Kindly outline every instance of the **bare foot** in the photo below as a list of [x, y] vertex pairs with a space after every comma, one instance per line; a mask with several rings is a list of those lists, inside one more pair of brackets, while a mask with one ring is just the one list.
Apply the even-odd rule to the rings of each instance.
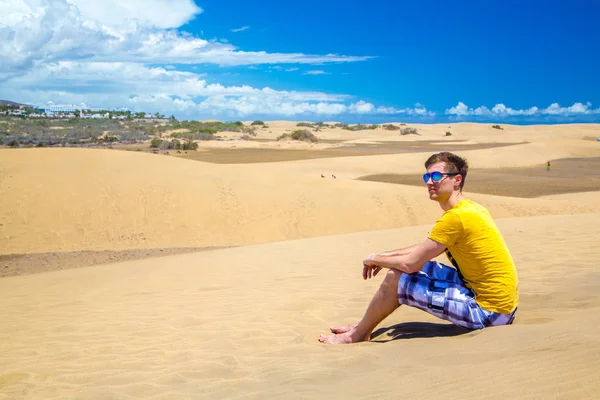
[[348, 331], [343, 333], [330, 335], [320, 335], [318, 340], [323, 343], [328, 344], [347, 344], [360, 342], [364, 341], [368, 341], [370, 339], [370, 335], [363, 337], [359, 336], [356, 328], [352, 328]]
[[332, 333], [341, 334], [341, 333], [345, 333], [357, 327], [358, 324], [350, 324], [346, 325], [337, 327], [331, 327], [330, 329]]

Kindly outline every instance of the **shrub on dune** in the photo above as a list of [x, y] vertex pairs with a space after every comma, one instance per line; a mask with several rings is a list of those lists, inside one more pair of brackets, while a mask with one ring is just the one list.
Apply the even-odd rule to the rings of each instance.
[[299, 141], [310, 142], [314, 143], [318, 142], [318, 138], [310, 131], [305, 129], [303, 130], [296, 130], [291, 133], [285, 133], [281, 135], [277, 138], [277, 141], [289, 139]]
[[318, 142], [317, 138], [311, 131], [307, 130], [295, 130], [292, 134], [292, 139], [295, 140], [303, 141]]
[[161, 144], [164, 141], [161, 139], [155, 138], [151, 140], [150, 147], [153, 148], [158, 148]]
[[402, 128], [400, 131], [400, 135], [408, 135], [410, 134], [419, 135], [417, 130], [416, 128], [406, 127], [407, 128]]
[[245, 135], [243, 136], [257, 136], [256, 129], [255, 127], [244, 127], [243, 132], [245, 132]]
[[169, 144], [169, 149], [177, 149], [177, 150], [181, 148], [181, 142], [177, 139], [172, 139], [170, 143]]
[[189, 141], [183, 143], [182, 148], [182, 150], [195, 150], [198, 148], [198, 144], [195, 142], [191, 140], [187, 140]]
[[345, 125], [341, 128], [344, 129], [353, 131], [368, 130], [373, 130], [378, 128], [378, 125], [374, 124], [370, 125], [359, 124], [350, 126], [351, 125], [343, 124]]

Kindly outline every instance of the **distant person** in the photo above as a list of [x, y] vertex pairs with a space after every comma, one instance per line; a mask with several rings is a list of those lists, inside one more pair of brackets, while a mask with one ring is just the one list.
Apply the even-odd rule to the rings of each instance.
[[[464, 197], [462, 191], [468, 171], [468, 165], [465, 159], [448, 152], [433, 154], [425, 163], [426, 172], [423, 177], [431, 200], [436, 201], [445, 212], [436, 223], [424, 242], [402, 249], [367, 256], [363, 261], [363, 279], [368, 279], [376, 275], [384, 268], [388, 269], [380, 288], [371, 301], [362, 319], [356, 324], [331, 329], [334, 335], [321, 335], [319, 341], [329, 344], [345, 344], [370, 340], [374, 328], [402, 304], [421, 309], [435, 316], [467, 329], [481, 329], [486, 327], [512, 324], [518, 305], [518, 281], [516, 269], [507, 245], [488, 211], [482, 206]], [[431, 260], [445, 252], [453, 267]]]
[[321, 178], [325, 178], [326, 177], [322, 174], [321, 173]]
[[332, 174], [332, 178], [335, 179], [336, 179], [336, 176]]
[[547, 172], [550, 171], [551, 165], [550, 161], [548, 161], [547, 164], [546, 168]]

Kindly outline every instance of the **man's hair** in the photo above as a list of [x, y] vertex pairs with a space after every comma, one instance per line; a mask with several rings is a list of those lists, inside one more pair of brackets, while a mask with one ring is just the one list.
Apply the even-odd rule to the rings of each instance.
[[442, 152], [431, 155], [424, 164], [426, 169], [432, 165], [439, 162], [445, 162], [447, 165], [447, 172], [460, 174], [462, 176], [462, 180], [460, 184], [461, 191], [465, 182], [468, 170], [468, 165], [467, 160], [459, 156], [449, 152]]

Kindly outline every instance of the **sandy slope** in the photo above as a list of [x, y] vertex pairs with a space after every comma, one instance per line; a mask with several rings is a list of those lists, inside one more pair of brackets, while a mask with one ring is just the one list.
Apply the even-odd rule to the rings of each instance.
[[[0, 150], [0, 212], [0, 254], [92, 250], [120, 250], [149, 248], [231, 246], [389, 228], [429, 223], [435, 220], [437, 206], [425, 200], [423, 188], [356, 181], [357, 176], [390, 172], [414, 173], [417, 181], [422, 171], [422, 163], [429, 153], [352, 157], [258, 164], [217, 165], [145, 153], [92, 149], [21, 149], [17, 150]], [[556, 147], [535, 143], [492, 149], [463, 152], [473, 166], [481, 168], [503, 166], [532, 165], [542, 160], [564, 157], [600, 156], [600, 146], [580, 140], [573, 143]], [[592, 202], [580, 203], [567, 200], [517, 199], [475, 195], [475, 199], [484, 202], [496, 217], [551, 214], [600, 211], [600, 204]], [[322, 172], [328, 179], [320, 179]], [[338, 179], [329, 179], [334, 173]]]
[[597, 371], [600, 366], [600, 307], [597, 239], [600, 235], [600, 214], [585, 215], [532, 217], [501, 220], [499, 225], [507, 237], [520, 272], [521, 305], [516, 325], [465, 334], [419, 311], [402, 308], [382, 324], [374, 343], [335, 347], [322, 346], [315, 340], [330, 323], [345, 323], [358, 319], [380, 279], [364, 282], [360, 277], [360, 259], [370, 251], [387, 249], [421, 240], [429, 225], [266, 244], [81, 269], [0, 279], [2, 298], [0, 340], [0, 397], [5, 398], [280, 398], [362, 398], [435, 397], [441, 393], [462, 398], [596, 398], [600, 393]]

